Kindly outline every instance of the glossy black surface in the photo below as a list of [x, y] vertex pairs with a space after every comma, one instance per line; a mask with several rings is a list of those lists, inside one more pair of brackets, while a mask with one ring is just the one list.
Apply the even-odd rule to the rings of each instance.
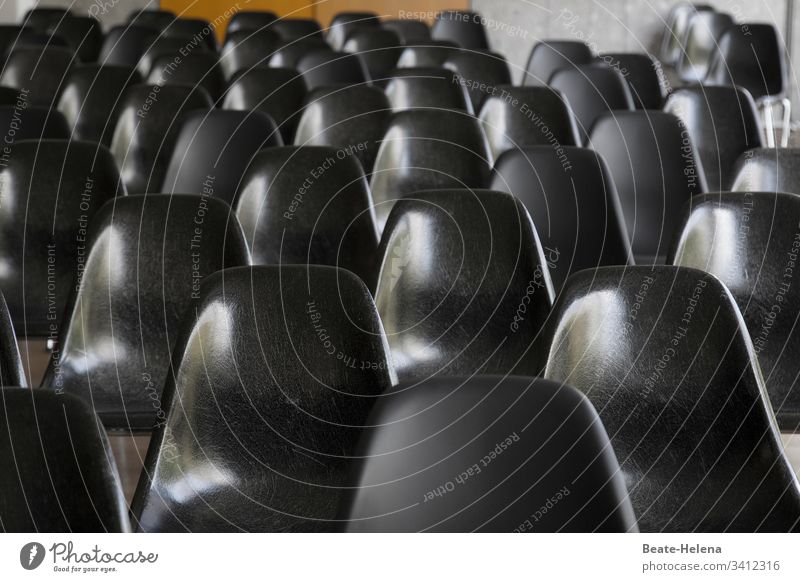
[[74, 53], [66, 48], [54, 46], [28, 46], [24, 45], [15, 47], [8, 56], [0, 76], [0, 84], [26, 90], [30, 103], [47, 107], [55, 106], [74, 60]]
[[148, 26], [134, 25], [120, 25], [111, 28], [106, 34], [100, 52], [98, 62], [105, 65], [119, 65], [133, 67], [137, 65], [147, 49], [159, 35], [159, 30]]
[[119, 113], [117, 106], [122, 99], [122, 95], [128, 86], [141, 82], [138, 73], [127, 67], [108, 65], [87, 64], [73, 67], [66, 81], [58, 103], [58, 108], [63, 114], [75, 139], [93, 141], [110, 145]]
[[311, 90], [326, 86], [345, 84], [362, 84], [368, 82], [370, 78], [367, 68], [359, 55], [333, 52], [328, 50], [316, 51], [306, 55], [297, 62], [297, 69], [302, 75], [307, 87]]
[[398, 35], [391, 30], [369, 26], [354, 30], [348, 36], [343, 48], [343, 52], [358, 54], [366, 67], [371, 79], [380, 80], [395, 67], [404, 48]]
[[141, 531], [329, 531], [340, 527], [335, 521], [359, 433], [376, 396], [391, 387], [394, 376], [387, 358], [381, 325], [368, 290], [352, 273], [328, 267], [285, 266], [227, 270], [206, 280], [194, 316], [187, 320], [175, 350], [178, 369], [165, 390], [166, 421], [154, 434], [134, 501], [133, 513]]
[[641, 532], [739, 532], [796, 530], [800, 521], [800, 491], [797, 479], [786, 460], [749, 337], [732, 297], [718, 279], [699, 270], [662, 267], [612, 267], [576, 273], [568, 282], [554, 310], [550, 335], [552, 340], [545, 378], [575, 386], [586, 394], [599, 413], [621, 465]]
[[377, 14], [373, 12], [340, 12], [335, 14], [326, 32], [326, 40], [334, 50], [341, 50], [352, 31], [366, 27], [380, 27], [380, 21]]
[[5, 388], [0, 391], [0, 462], [5, 469], [0, 474], [0, 529], [5, 532], [32, 533], [129, 532], [130, 528], [125, 501], [111, 450], [105, 432], [90, 408], [76, 398], [40, 390]]
[[554, 72], [560, 69], [571, 68], [581, 65], [587, 65], [592, 63], [594, 59], [591, 49], [584, 43], [579, 41], [547, 40], [536, 43], [531, 51], [522, 84], [536, 86], [547, 85]]
[[589, 143], [606, 161], [621, 203], [628, 233], [637, 263], [663, 262], [670, 241], [680, 221], [683, 207], [694, 195], [708, 191], [696, 154], [680, 120], [673, 115], [658, 111], [611, 112], [599, 119], [594, 126]]
[[483, 50], [489, 48], [489, 43], [482, 20], [482, 16], [477, 12], [448, 10], [440, 12], [436, 17], [431, 29], [431, 35], [434, 40], [444, 40], [453, 42], [464, 49], [473, 50]]
[[223, 99], [222, 108], [241, 111], [254, 110], [262, 111], [271, 117], [278, 126], [285, 143], [292, 142], [307, 91], [303, 79], [295, 70], [283, 68], [259, 68], [239, 72], [231, 81]]
[[180, 65], [184, 57], [200, 53], [208, 52], [203, 44], [193, 43], [192, 39], [176, 37], [170, 37], [160, 36], [149, 44], [138, 63], [137, 68], [140, 73], [143, 77], [147, 77], [153, 69], [156, 60], [162, 57], [166, 57], [169, 61], [173, 61], [176, 66]]
[[573, 147], [564, 147], [561, 154], [550, 146], [535, 146], [506, 152], [497, 160], [490, 185], [490, 189], [510, 192], [523, 203], [531, 216], [545, 254], [554, 288], [558, 292], [569, 275], [583, 269], [601, 266], [634, 264], [621, 207], [614, 184], [604, 161], [593, 150]]
[[620, 72], [628, 84], [636, 109], [662, 109], [667, 95], [666, 90], [666, 81], [660, 64], [652, 55], [641, 53], [605, 53], [596, 58], [598, 62], [606, 64]]
[[220, 51], [220, 65], [227, 79], [231, 78], [237, 71], [244, 70], [259, 66], [267, 66], [273, 53], [281, 46], [283, 42], [277, 33], [269, 29], [250, 30], [240, 29], [229, 33], [223, 46]]
[[777, 31], [772, 24], [733, 25], [728, 27], [722, 35], [709, 68], [705, 83], [733, 85], [747, 89], [755, 100], [770, 95], [782, 95], [786, 89], [786, 72], [785, 53]]
[[202, 280], [221, 268], [248, 264], [249, 259], [243, 235], [230, 207], [214, 197], [181, 195], [139, 195], [121, 197], [105, 205], [95, 214], [86, 245], [85, 263], [79, 289], [67, 307], [64, 330], [42, 384], [51, 390], [73, 394], [91, 404], [108, 428], [123, 430], [148, 430], [165, 418], [160, 398], [180, 322], [197, 297]]
[[423, 21], [403, 18], [404, 19], [390, 19], [382, 20], [381, 27], [396, 33], [404, 45], [410, 45], [424, 43], [431, 40], [430, 30], [427, 24]]
[[299, 61], [306, 56], [313, 53], [321, 51], [331, 51], [330, 47], [325, 41], [318, 38], [314, 37], [310, 38], [292, 41], [278, 47], [269, 57], [268, 62], [270, 67], [280, 67], [293, 69], [297, 69]]
[[582, 140], [586, 141], [595, 122], [604, 114], [617, 111], [630, 111], [634, 109], [633, 97], [623, 76], [618, 70], [602, 65], [592, 64], [556, 70], [551, 77], [549, 84], [551, 88], [562, 93], [567, 101], [576, 119]]
[[699, 154], [709, 191], [727, 191], [732, 184], [734, 167], [739, 156], [749, 149], [764, 147], [759, 118], [752, 97], [745, 91], [732, 87], [703, 86], [681, 88], [672, 93], [667, 102], [665, 110], [678, 116], [683, 120], [695, 149]]
[[0, 288], [7, 301], [17, 333], [21, 335], [57, 338], [66, 303], [73, 291], [75, 277], [79, 276], [85, 264], [87, 231], [93, 220], [93, 216], [104, 203], [124, 191], [113, 157], [105, 147], [89, 142], [58, 140], [31, 140], [16, 143], [7, 162], [0, 170], [4, 204], [0, 206]]
[[103, 41], [103, 33], [100, 21], [90, 16], [77, 16], [71, 15], [54, 23], [48, 28], [47, 33], [64, 39], [68, 45], [77, 55], [79, 60], [86, 63], [95, 62], [99, 54]]
[[730, 291], [739, 306], [750, 333], [771, 401], [781, 429], [796, 432], [800, 426], [800, 362], [797, 357], [800, 347], [800, 286], [794, 284], [796, 259], [800, 251], [800, 195], [749, 191], [745, 192], [707, 194], [694, 200], [670, 253], [670, 263], [701, 269], [718, 277]]
[[570, 387], [539, 379], [517, 377], [479, 376], [468, 378], [436, 378], [415, 386], [401, 386], [396, 393], [382, 398], [372, 414], [360, 446], [363, 459], [359, 461], [347, 509], [343, 514], [349, 532], [596, 532], [637, 532], [635, 517], [609, 439], [593, 407], [581, 393]]
[[33, 32], [33, 28], [23, 28], [22, 26], [9, 24], [0, 24], [0, 55], [4, 58], [11, 48], [19, 44], [21, 44], [23, 36], [28, 33]]
[[503, 56], [497, 53], [481, 52], [469, 52], [465, 51], [452, 54], [446, 59], [443, 66], [456, 72], [461, 79], [462, 84], [466, 87], [474, 111], [478, 113], [483, 102], [488, 96], [496, 94], [500, 91], [499, 87], [512, 84], [511, 73], [507, 62]]
[[14, 327], [3, 295], [0, 292], [0, 387], [6, 386], [27, 387], [27, 382], [18, 346]]
[[13, 150], [14, 143], [24, 140], [33, 139], [68, 139], [70, 135], [69, 127], [62, 113], [56, 110], [45, 107], [29, 106], [27, 98], [18, 98], [15, 104], [0, 107], [0, 133], [8, 137], [11, 143], [4, 144]]
[[708, 73], [710, 65], [725, 30], [734, 24], [733, 18], [729, 14], [712, 11], [700, 11], [693, 14], [690, 18], [688, 28], [676, 66], [676, 71], [684, 82], [702, 82]]
[[450, 55], [456, 54], [460, 51], [459, 47], [454, 43], [450, 41], [440, 41], [430, 40], [407, 46], [401, 54], [397, 64], [398, 67], [441, 67]]
[[22, 20], [24, 26], [28, 26], [39, 32], [46, 32], [49, 27], [58, 22], [69, 17], [69, 12], [66, 8], [50, 7], [38, 7], [38, 6], [28, 10]]
[[436, 375], [501, 374], [537, 375], [543, 364], [543, 352], [532, 345], [540, 338], [539, 330], [549, 314], [553, 299], [553, 289], [544, 254], [531, 219], [521, 202], [505, 192], [454, 189], [417, 192], [396, 203], [387, 223], [379, 249], [380, 265], [375, 298], [388, 339], [398, 377], [403, 381], [422, 380]]
[[134, 25], [151, 27], [159, 31], [161, 31], [173, 23], [176, 18], [176, 14], [171, 10], [152, 9], [148, 8], [131, 12], [128, 19], [129, 22]]
[[738, 159], [733, 172], [734, 177], [731, 190], [738, 191], [751, 191], [784, 192], [796, 194], [800, 194], [800, 148], [757, 148], [743, 153]]
[[360, 164], [354, 155], [329, 147], [282, 147], [263, 150], [254, 157], [242, 180], [237, 196], [236, 212], [242, 227], [255, 264], [312, 264], [336, 266], [350, 270], [370, 285], [378, 241], [370, 192]]
[[237, 12], [230, 17], [226, 29], [226, 42], [232, 33], [239, 31], [259, 31], [269, 26], [277, 20], [277, 14], [267, 11], [251, 11], [243, 10]]
[[213, 110], [190, 112], [181, 117], [179, 131], [161, 190], [162, 192], [208, 194], [232, 204], [241, 179], [252, 157], [262, 148], [283, 145], [279, 131], [270, 117], [260, 111], [237, 111]]
[[505, 151], [533, 145], [547, 145], [557, 148], [564, 146], [575, 146], [581, 144], [577, 123], [563, 95], [547, 87], [520, 87], [505, 85], [497, 87], [497, 91], [486, 97], [479, 113], [479, 118], [487, 138], [492, 155], [495, 159]]
[[290, 41], [307, 38], [323, 38], [321, 27], [317, 21], [313, 19], [295, 18], [282, 18], [269, 25], [270, 29], [278, 34], [284, 41]]
[[486, 188], [491, 170], [491, 160], [487, 142], [478, 120], [467, 113], [453, 110], [418, 109], [393, 114], [379, 151], [370, 184], [375, 203], [379, 229], [382, 229], [395, 202], [416, 191], [443, 188]]
[[225, 85], [225, 78], [216, 54], [209, 52], [195, 52], [182, 57], [177, 63], [171, 55], [160, 55], [155, 59], [150, 73], [146, 80], [147, 84], [160, 85], [180, 85], [192, 87], [203, 87], [215, 102], [222, 95]]
[[319, 89], [309, 92], [297, 129], [294, 141], [295, 145], [311, 145], [330, 146], [355, 152], [368, 176], [372, 171], [379, 146], [391, 118], [391, 108], [384, 92], [377, 88], [360, 85], [347, 87], [343, 86]]
[[211, 23], [205, 19], [197, 18], [187, 18], [182, 16], [174, 20], [163, 30], [163, 34], [167, 37], [175, 37], [183, 39], [187, 42], [187, 47], [195, 46], [198, 42], [203, 43], [208, 50], [213, 51], [217, 51], [217, 46], [215, 30]]
[[678, 2], [672, 6], [668, 15], [660, 48], [660, 60], [666, 65], [674, 66], [680, 58], [684, 50], [684, 41], [691, 17], [698, 11], [712, 11], [715, 9], [709, 5], [686, 2]]
[[400, 68], [390, 73], [384, 90], [394, 112], [403, 111], [418, 108], [451, 109], [473, 113], [471, 101], [464, 85], [458, 82], [458, 78], [453, 71], [442, 68]]
[[208, 110], [214, 105], [207, 92], [201, 88], [169, 85], [165, 86], [135, 85], [125, 90], [117, 107], [118, 119], [112, 140], [111, 149], [121, 173], [122, 179], [129, 193], [158, 192], [162, 185], [175, 142], [181, 127], [182, 113], [195, 110]]

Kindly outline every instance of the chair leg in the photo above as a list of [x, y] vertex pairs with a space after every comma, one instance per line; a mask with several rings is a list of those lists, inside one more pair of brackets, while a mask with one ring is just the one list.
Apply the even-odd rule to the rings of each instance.
[[784, 97], [781, 101], [783, 108], [783, 125], [781, 135], [781, 147], [788, 148], [791, 128], [791, 101], [788, 97]]
[[763, 103], [763, 111], [762, 111], [765, 123], [765, 128], [767, 143], [767, 147], [773, 148], [776, 147], [776, 132], [773, 111], [775, 103], [771, 101]]

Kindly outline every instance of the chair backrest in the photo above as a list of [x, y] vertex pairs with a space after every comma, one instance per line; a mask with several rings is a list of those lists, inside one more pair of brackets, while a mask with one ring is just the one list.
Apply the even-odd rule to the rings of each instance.
[[269, 25], [270, 29], [275, 32], [285, 41], [294, 41], [299, 39], [314, 38], [323, 39], [322, 31], [318, 22], [314, 19], [296, 18], [281, 18]]
[[667, 80], [660, 63], [652, 55], [641, 53], [604, 53], [597, 57], [597, 61], [603, 63], [619, 72], [627, 82], [636, 108], [641, 109], [662, 109], [667, 96], [666, 86]]
[[133, 67], [137, 65], [149, 46], [155, 41], [159, 34], [159, 30], [149, 26], [126, 24], [112, 27], [105, 36], [98, 61], [101, 65], [117, 65]]
[[238, 31], [259, 31], [268, 27], [278, 20], [278, 16], [274, 12], [268, 11], [250, 11], [245, 10], [239, 11], [232, 15], [228, 22], [226, 29], [226, 41], [234, 33]]
[[5, 161], [11, 156], [15, 143], [25, 140], [40, 139], [70, 139], [70, 130], [68, 124], [62, 113], [54, 109], [48, 107], [30, 106], [26, 91], [17, 91], [18, 98], [15, 104], [0, 107], [0, 134], [7, 136], [6, 146], [9, 151], [0, 153], [0, 160]]
[[522, 203], [507, 193], [484, 190], [443, 189], [418, 192], [396, 203], [385, 228], [379, 249], [379, 268], [375, 298], [387, 335], [396, 370], [401, 380], [416, 381], [439, 375], [502, 374], [537, 375], [543, 364], [542, 351], [537, 348], [541, 328], [552, 306], [553, 290], [544, 254], [531, 219]]
[[434, 67], [441, 67], [450, 55], [457, 54], [461, 50], [456, 44], [450, 41], [438, 40], [429, 40], [414, 44], [408, 45], [401, 54], [397, 64], [397, 68]]
[[442, 68], [401, 68], [393, 71], [389, 74], [384, 91], [394, 112], [410, 110], [417, 108], [454, 109], [473, 113], [472, 104], [464, 85], [459, 82], [453, 71]]
[[765, 192], [785, 192], [800, 195], [800, 148], [758, 148], [746, 151], [739, 157], [732, 173], [733, 179], [731, 190], [736, 191]]
[[220, 67], [217, 55], [207, 50], [186, 55], [178, 61], [168, 55], [160, 55], [155, 60], [145, 83], [156, 85], [180, 85], [194, 87], [201, 87], [206, 90], [214, 102], [218, 100], [224, 91], [225, 79], [223, 72]]
[[173, 11], [160, 9], [148, 9], [134, 10], [129, 14], [128, 21], [129, 25], [149, 27], [160, 32], [164, 30], [174, 22], [177, 17]]
[[702, 82], [707, 76], [712, 59], [718, 48], [720, 40], [727, 29], [735, 23], [729, 14], [712, 11], [701, 11], [693, 13], [690, 17], [689, 23], [679, 60], [676, 64], [676, 70], [681, 79], [687, 82]]
[[571, 385], [585, 393], [597, 410], [619, 459], [641, 532], [723, 532], [796, 531], [800, 526], [800, 487], [786, 459], [749, 336], [731, 294], [715, 276], [693, 269], [660, 266], [650, 267], [610, 267], [581, 272], [571, 277], [554, 308], [548, 335], [552, 339], [544, 378]]
[[182, 62], [185, 57], [199, 53], [207, 53], [209, 52], [205, 45], [194, 39], [188, 38], [159, 36], [148, 46], [137, 64], [137, 68], [142, 77], [147, 77], [151, 72], [157, 59], [164, 57], [173, 63], [177, 67]]
[[540, 41], [534, 45], [531, 51], [523, 80], [523, 85], [540, 86], [548, 84], [553, 74], [560, 69], [571, 68], [578, 66], [591, 64], [594, 58], [591, 49], [585, 43], [578, 41], [556, 40]]
[[462, 48], [472, 50], [484, 50], [490, 48], [482, 16], [478, 12], [449, 10], [437, 14], [431, 29], [432, 39], [452, 41]]
[[424, 21], [403, 18], [401, 19], [389, 19], [381, 21], [381, 26], [396, 33], [404, 45], [423, 44], [431, 40], [431, 35], [429, 27]]
[[461, 83], [467, 90], [474, 111], [479, 113], [482, 102], [491, 95], [497, 95], [500, 87], [512, 84], [511, 73], [507, 62], [503, 56], [497, 53], [485, 52], [473, 52], [463, 51], [449, 56], [443, 66], [456, 72]]
[[218, 47], [216, 39], [215, 28], [209, 21], [201, 18], [191, 18], [181, 17], [172, 21], [163, 31], [164, 36], [186, 39], [187, 47], [195, 47], [199, 44], [203, 44], [209, 51], [216, 52]]
[[310, 54], [317, 52], [331, 51], [330, 47], [325, 41], [315, 37], [311, 37], [292, 41], [277, 47], [271, 55], [268, 62], [269, 67], [279, 67], [297, 70], [298, 64], [301, 59]]
[[[324, 531], [339, 529], [336, 517], [346, 487], [357, 440], [373, 402], [395, 382], [382, 329], [370, 292], [351, 272], [328, 267], [298, 265], [228, 269], [206, 280], [194, 312], [187, 320], [175, 350], [176, 369], [163, 394], [168, 417], [153, 435], [141, 479], [132, 504], [133, 517], [140, 531], [257, 531], [261, 532]], [[200, 474], [215, 484], [209, 488], [188, 485]]]
[[85, 63], [93, 63], [98, 58], [104, 37], [100, 22], [92, 16], [76, 16], [71, 14], [66, 17], [50, 25], [46, 34], [63, 38], [71, 49], [76, 53], [79, 60]]
[[690, 20], [694, 13], [700, 11], [714, 11], [713, 7], [703, 4], [698, 4], [690, 2], [678, 2], [672, 6], [665, 24], [666, 24], [660, 47], [660, 60], [666, 65], [674, 66], [679, 60], [684, 49], [684, 43]]
[[70, 49], [56, 46], [31, 46], [23, 45], [15, 48], [10, 52], [0, 75], [0, 84], [26, 90], [31, 104], [47, 107], [55, 107], [76, 56]]
[[327, 86], [347, 84], [366, 84], [370, 79], [369, 73], [360, 56], [356, 54], [340, 53], [327, 50], [311, 52], [300, 59], [297, 64], [297, 69], [302, 75], [309, 90]]
[[15, 330], [3, 295], [0, 292], [0, 387], [6, 386], [23, 388], [28, 385], [18, 346]]
[[380, 80], [395, 67], [404, 48], [398, 35], [391, 30], [370, 26], [354, 30], [349, 34], [342, 50], [347, 53], [357, 54], [365, 65], [371, 79]]
[[348, 532], [636, 532], [636, 522], [618, 463], [596, 411], [581, 393], [566, 385], [525, 377], [476, 376], [434, 379], [384, 396], [375, 408], [361, 442], [361, 456], [343, 517]]
[[230, 79], [236, 72], [257, 67], [265, 67], [269, 64], [270, 60], [283, 43], [281, 37], [274, 31], [268, 28], [255, 30], [243, 29], [229, 31], [225, 42], [220, 51], [219, 64], [226, 78]]
[[338, 12], [332, 19], [328, 29], [326, 31], [326, 40], [331, 47], [337, 51], [342, 49], [350, 33], [355, 30], [366, 27], [380, 27], [380, 21], [378, 15], [373, 12]]

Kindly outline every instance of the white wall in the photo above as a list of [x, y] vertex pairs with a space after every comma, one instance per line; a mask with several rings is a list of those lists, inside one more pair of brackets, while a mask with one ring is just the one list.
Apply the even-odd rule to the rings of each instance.
[[18, 22], [29, 9], [37, 5], [45, 7], [59, 7], [68, 8], [77, 15], [91, 15], [96, 17], [106, 30], [114, 25], [124, 23], [132, 11], [146, 7], [157, 8], [160, 0], [15, 0], [11, 1], [5, 0], [5, 2], [14, 5], [14, 10], [9, 12], [9, 17], [6, 16], [6, 12], [0, 9], [0, 22]]

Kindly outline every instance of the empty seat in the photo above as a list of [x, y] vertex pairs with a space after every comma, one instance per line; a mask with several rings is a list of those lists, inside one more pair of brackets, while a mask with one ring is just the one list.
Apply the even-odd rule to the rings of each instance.
[[325, 86], [348, 84], [362, 84], [370, 81], [369, 73], [359, 55], [333, 52], [326, 50], [313, 52], [301, 58], [297, 65], [297, 69], [302, 75], [309, 90]]
[[795, 261], [800, 249], [798, 218], [800, 214], [800, 197], [792, 193], [744, 192], [707, 194], [694, 200], [671, 250], [671, 262], [677, 265], [701, 269], [718, 277], [730, 291], [744, 316], [775, 413], [782, 431], [797, 431], [800, 426], [800, 363], [796, 357], [800, 346], [800, 334], [797, 330], [800, 317], [800, 288], [793, 283]]
[[462, 83], [467, 89], [473, 110], [478, 112], [485, 98], [498, 92], [498, 87], [512, 84], [511, 74], [508, 64], [503, 56], [497, 53], [465, 52], [451, 54], [445, 61], [443, 66], [456, 72]]
[[38, 7], [38, 6], [28, 10], [23, 18], [23, 25], [30, 27], [35, 30], [43, 33], [47, 31], [49, 27], [69, 17], [70, 13], [67, 9], [56, 7]]
[[230, 78], [238, 71], [260, 66], [266, 66], [275, 52], [282, 44], [282, 40], [274, 31], [267, 29], [257, 30], [237, 30], [228, 33], [225, 43], [220, 52], [220, 65], [226, 77]]
[[391, 30], [375, 27], [363, 27], [352, 32], [348, 37], [343, 47], [343, 52], [359, 55], [367, 69], [371, 79], [380, 79], [395, 67], [403, 50], [402, 44], [397, 34]]
[[548, 84], [552, 76], [557, 70], [591, 64], [594, 58], [591, 49], [585, 43], [577, 41], [555, 40], [549, 40], [536, 43], [532, 49], [526, 68], [522, 85], [528, 85], [539, 86]]
[[66, 82], [58, 103], [58, 110], [63, 113], [75, 139], [92, 141], [110, 145], [116, 124], [118, 111], [117, 107], [126, 88], [141, 81], [139, 75], [128, 67], [108, 65], [85, 64], [73, 67]]
[[74, 53], [69, 49], [53, 46], [18, 46], [9, 53], [0, 78], [0, 84], [26, 90], [31, 104], [53, 107], [56, 103], [68, 75], [74, 59]]
[[581, 141], [576, 121], [563, 95], [547, 87], [521, 87], [507, 85], [499, 87], [484, 100], [479, 117], [488, 140], [490, 149], [495, 159], [506, 150], [536, 145], [548, 145], [556, 148], [579, 145]]
[[664, 32], [660, 46], [660, 60], [666, 65], [672, 66], [676, 65], [684, 51], [684, 44], [686, 33], [688, 30], [690, 21], [695, 12], [702, 11], [714, 11], [713, 7], [703, 4], [699, 4], [688, 2], [678, 2], [672, 6], [666, 21]]
[[342, 50], [349, 35], [354, 30], [365, 27], [380, 27], [380, 21], [377, 15], [373, 12], [340, 12], [335, 14], [327, 30], [326, 39], [329, 45], [336, 51]]
[[407, 46], [401, 54], [397, 64], [397, 68], [432, 67], [441, 67], [449, 57], [460, 52], [459, 47], [454, 43], [450, 41], [437, 41], [431, 40], [412, 45]]
[[636, 109], [662, 109], [666, 98], [664, 74], [658, 61], [648, 54], [630, 53], [604, 53], [597, 60], [619, 71], [627, 83], [633, 98]]
[[379, 230], [382, 231], [394, 203], [415, 191], [445, 188], [485, 188], [490, 177], [491, 163], [486, 138], [477, 119], [467, 113], [453, 110], [416, 109], [394, 114], [384, 137], [376, 160], [370, 185], [376, 206]]
[[166, 173], [161, 191], [176, 193], [207, 193], [232, 204], [241, 179], [251, 159], [260, 148], [282, 145], [282, 140], [275, 124], [269, 116], [259, 111], [241, 111], [214, 110], [188, 112], [180, 120], [180, 129]]
[[322, 51], [331, 51], [330, 46], [324, 41], [318, 38], [311, 38], [296, 40], [280, 46], [273, 52], [268, 62], [270, 67], [278, 67], [296, 69], [301, 59], [310, 54]]
[[430, 30], [428, 26], [424, 21], [403, 18], [401, 19], [389, 19], [381, 21], [381, 27], [396, 33], [404, 45], [423, 44], [431, 40]]
[[168, 417], [153, 436], [131, 510], [141, 532], [192, 531], [315, 532], [339, 529], [337, 510], [346, 489], [358, 436], [374, 400], [393, 385], [394, 376], [386, 352], [382, 327], [367, 287], [350, 272], [329, 267], [299, 265], [226, 270], [209, 278], [175, 348], [179, 362], [163, 394]]
[[209, 21], [201, 18], [189, 18], [181, 17], [172, 21], [163, 31], [164, 36], [181, 38], [186, 40], [188, 48], [192, 48], [202, 43], [209, 51], [215, 52], [217, 48], [215, 29]]
[[416, 192], [395, 204], [384, 231], [379, 250], [376, 302], [387, 336], [395, 368], [401, 381], [416, 381], [439, 375], [504, 374], [537, 375], [543, 365], [544, 352], [534, 346], [552, 305], [553, 289], [543, 251], [530, 217], [522, 204], [508, 193], [483, 190], [442, 189]]
[[274, 12], [268, 11], [248, 11], [238, 11], [232, 15], [228, 22], [226, 29], [226, 42], [232, 33], [239, 31], [260, 31], [268, 27], [277, 20], [277, 16]]
[[607, 163], [621, 203], [629, 237], [637, 263], [662, 262], [667, 253], [669, 242], [680, 222], [683, 206], [696, 194], [706, 192], [707, 188], [696, 152], [683, 124], [673, 115], [658, 111], [611, 112], [599, 119], [594, 126], [589, 143]]
[[168, 55], [161, 55], [154, 60], [152, 68], [146, 82], [153, 85], [181, 85], [193, 87], [203, 87], [215, 102], [222, 95], [225, 84], [225, 78], [219, 63], [217, 55], [208, 51], [201, 51], [185, 55], [178, 61]]
[[295, 70], [282, 68], [262, 68], [258, 67], [242, 71], [233, 77], [225, 94], [222, 105], [223, 109], [246, 111], [251, 110], [259, 110], [269, 115], [278, 126], [285, 143], [291, 143], [307, 91], [303, 79]]
[[753, 99], [746, 91], [733, 87], [698, 86], [682, 88], [673, 92], [667, 102], [665, 110], [676, 115], [682, 119], [701, 161], [709, 191], [723, 191], [729, 189], [734, 177], [733, 173], [737, 159], [747, 150], [763, 146], [761, 126]]
[[460, 83], [458, 78], [451, 70], [440, 68], [403, 68], [394, 70], [391, 74], [384, 89], [393, 111], [401, 111], [418, 108], [435, 108], [460, 110], [473, 113], [471, 101], [464, 85]]
[[551, 146], [535, 146], [506, 152], [497, 160], [490, 185], [490, 189], [510, 192], [523, 203], [531, 216], [541, 242], [556, 292], [560, 290], [569, 275], [583, 269], [611, 265], [627, 265], [633, 262], [623, 214], [615, 187], [604, 161], [593, 150], [566, 146], [559, 152]]
[[382, 398], [368, 421], [371, 427], [362, 438], [362, 459], [358, 462], [353, 485], [343, 516], [348, 532], [407, 532], [424, 531], [447, 532], [638, 532], [633, 510], [608, 438], [594, 408], [582, 394], [571, 387], [537, 379], [518, 377], [479, 376], [468, 378], [435, 378]]
[[731, 189], [735, 191], [765, 192], [786, 192], [800, 195], [800, 174], [796, 168], [800, 168], [800, 149], [794, 148], [760, 148], [746, 151], [738, 160], [733, 172], [734, 179]]
[[294, 18], [282, 18], [277, 20], [270, 25], [270, 29], [278, 34], [283, 41], [292, 41], [300, 39], [313, 38], [323, 39], [322, 31], [318, 22], [314, 19]]
[[328, 147], [280, 147], [262, 150], [251, 161], [237, 194], [236, 212], [243, 229], [254, 264], [308, 264], [336, 266], [350, 270], [370, 285], [378, 242], [371, 196], [360, 164], [353, 153]]
[[128, 21], [131, 25], [149, 27], [161, 31], [168, 27], [176, 19], [176, 15], [172, 10], [155, 9], [147, 8], [133, 11], [129, 14]]
[[205, 46], [196, 42], [190, 45], [190, 39], [175, 37], [167, 37], [161, 36], [154, 40], [146, 49], [138, 63], [137, 68], [139, 72], [143, 77], [147, 77], [153, 69], [154, 64], [156, 60], [162, 57], [167, 57], [169, 61], [174, 61], [175, 65], [179, 64], [185, 57], [203, 52], [208, 52]]
[[0, 286], [8, 304], [15, 328], [20, 335], [57, 339], [66, 303], [74, 290], [74, 281], [80, 276], [86, 261], [86, 234], [96, 212], [107, 201], [124, 192], [113, 157], [107, 149], [95, 143], [63, 140], [30, 140], [14, 143], [12, 154], [0, 170], [5, 203], [0, 211], [0, 245], [3, 250]]
[[733, 18], [729, 14], [712, 11], [698, 11], [691, 15], [688, 28], [681, 53], [676, 66], [676, 70], [681, 79], [686, 82], [702, 82], [708, 74], [711, 62], [725, 30], [734, 24]]
[[127, 507], [109, 443], [106, 434], [89, 406], [72, 396], [40, 390], [5, 388], [0, 391], [0, 462], [8, 469], [0, 472], [0, 520], [4, 532], [29, 533], [98, 533], [130, 531]]
[[472, 50], [482, 50], [490, 48], [481, 15], [475, 12], [448, 10], [437, 14], [431, 30], [432, 39], [450, 41], [465, 49]]
[[52, 36], [57, 36], [64, 39], [71, 50], [75, 52], [79, 60], [86, 63], [96, 62], [103, 42], [103, 32], [99, 21], [91, 16], [76, 16], [71, 15], [54, 23], [48, 28], [47, 33]]
[[585, 142], [596, 120], [606, 113], [614, 111], [630, 111], [634, 109], [633, 98], [623, 76], [618, 70], [602, 65], [584, 65], [557, 70], [551, 77], [549, 84], [551, 88], [562, 93], [566, 99], [575, 116], [581, 136]]
[[118, 106], [118, 121], [113, 135], [111, 149], [120, 170], [121, 176], [128, 193], [158, 192], [161, 187], [178, 133], [181, 127], [180, 121], [183, 113], [194, 110], [208, 110], [213, 106], [210, 96], [203, 88], [172, 85], [163, 86], [135, 85], [125, 90]]
[[122, 25], [113, 27], [107, 32], [102, 45], [98, 62], [104, 65], [117, 65], [133, 67], [137, 65], [143, 55], [159, 34], [158, 30], [148, 26]]
[[785, 457], [751, 342], [732, 297], [723, 284], [713, 276], [694, 269], [651, 267], [610, 267], [573, 274], [555, 306], [549, 335], [552, 339], [545, 378], [566, 383], [584, 392], [598, 411], [619, 459], [641, 532], [741, 532], [797, 530], [800, 520], [800, 494], [797, 479]]
[[14, 327], [3, 295], [0, 292], [0, 387], [6, 386], [23, 388], [27, 386], [27, 382], [18, 346]]
[[355, 152], [367, 174], [372, 172], [380, 142], [387, 128], [391, 114], [391, 108], [384, 92], [377, 88], [359, 85], [344, 87], [331, 87], [314, 90], [309, 93], [298, 125], [294, 141], [295, 145], [310, 145], [329, 146]]
[[12, 154], [15, 143], [24, 140], [51, 139], [68, 139], [70, 135], [69, 127], [63, 115], [59, 111], [45, 107], [28, 106], [26, 93], [20, 91], [20, 97], [15, 105], [0, 106], [0, 134], [6, 136], [6, 142], [3, 149], [0, 153], [0, 163], [7, 163]]
[[106, 204], [96, 213], [87, 239], [84, 268], [78, 287], [67, 308], [62, 339], [43, 380], [43, 387], [78, 396], [93, 407], [107, 427], [118, 430], [149, 430], [166, 419], [160, 399], [161, 391], [168, 373], [179, 324], [198, 292], [202, 280], [223, 267], [246, 265], [250, 261], [241, 229], [228, 205], [204, 193], [200, 195], [141, 195], [121, 197]]

